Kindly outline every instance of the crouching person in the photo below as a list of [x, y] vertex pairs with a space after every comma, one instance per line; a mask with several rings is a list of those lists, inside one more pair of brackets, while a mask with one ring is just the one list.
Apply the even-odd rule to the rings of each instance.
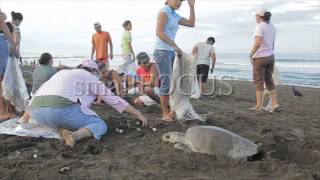
[[138, 91], [141, 96], [138, 97], [133, 100], [133, 104], [136, 105], [150, 105], [160, 103], [160, 99], [159, 95], [160, 91], [158, 87], [157, 86], [158, 76], [159, 74], [157, 69], [156, 64], [151, 62], [149, 57], [146, 52], [142, 52], [137, 55], [137, 58], [139, 67], [137, 68], [136, 73], [138, 75], [139, 79], [138, 81], [139, 85]]
[[40, 124], [59, 129], [61, 136], [66, 144], [67, 145], [73, 147], [77, 141], [83, 138], [92, 136], [98, 140], [107, 132], [107, 125], [96, 113], [89, 109], [89, 108], [97, 96], [102, 97], [104, 103], [111, 106], [121, 113], [124, 111], [133, 115], [138, 119], [146, 126], [147, 120], [141, 113], [126, 102], [126, 101], [115, 95], [102, 83], [99, 80], [100, 73], [96, 63], [91, 60], [87, 60], [82, 63], [81, 69], [63, 70], [58, 72], [40, 87], [30, 103], [30, 110], [31, 118]]

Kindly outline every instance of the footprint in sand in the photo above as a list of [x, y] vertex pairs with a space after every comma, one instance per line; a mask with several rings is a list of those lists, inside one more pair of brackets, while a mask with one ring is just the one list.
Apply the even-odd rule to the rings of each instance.
[[263, 128], [260, 133], [262, 135], [264, 135], [268, 133], [272, 132], [272, 128], [266, 127], [268, 128]]
[[280, 136], [273, 136], [273, 140], [274, 140], [279, 143], [287, 143], [290, 141], [284, 137]]

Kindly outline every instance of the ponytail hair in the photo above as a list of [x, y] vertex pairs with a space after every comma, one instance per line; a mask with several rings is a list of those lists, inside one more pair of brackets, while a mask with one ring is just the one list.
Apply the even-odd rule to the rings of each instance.
[[11, 16], [13, 20], [17, 20], [22, 21], [23, 19], [23, 15], [21, 13], [12, 11], [11, 14]]
[[263, 14], [265, 15], [262, 17], [263, 21], [267, 22], [268, 24], [271, 18], [271, 12], [267, 11]]
[[6, 22], [6, 24], [8, 28], [10, 33], [13, 33], [14, 28], [11, 22]]

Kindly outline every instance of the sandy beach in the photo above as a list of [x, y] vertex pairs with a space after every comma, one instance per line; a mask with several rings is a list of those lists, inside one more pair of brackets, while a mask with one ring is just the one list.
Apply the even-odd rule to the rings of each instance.
[[[91, 138], [82, 140], [72, 149], [64, 145], [62, 141], [42, 138], [20, 137], [8, 135], [0, 135], [0, 179], [52, 179], [56, 180], [63, 179], [185, 179], [201, 179], [205, 180], [214, 179], [310, 179], [320, 180], [320, 89], [297, 87], [303, 94], [303, 98], [294, 98], [292, 93], [291, 86], [278, 85], [279, 98], [282, 108], [281, 113], [250, 112], [246, 109], [255, 103], [254, 89], [251, 82], [237, 81], [228, 81], [233, 87], [233, 94], [229, 96], [218, 95], [191, 101], [197, 113], [207, 116], [207, 123], [197, 121], [164, 123], [160, 119], [160, 106], [138, 107], [149, 120], [149, 124], [155, 127], [157, 131], [140, 127], [142, 131], [137, 131], [135, 127], [129, 127], [128, 122], [131, 126], [135, 126], [135, 119], [125, 114], [121, 115], [109, 107], [96, 106], [92, 108], [108, 123], [108, 133], [98, 142]], [[176, 131], [185, 132], [188, 127], [203, 124], [224, 128], [249, 139], [254, 142], [261, 142], [263, 146], [263, 155], [255, 157], [252, 161], [234, 160], [219, 156], [193, 153], [188, 153], [175, 149], [172, 144], [162, 142], [161, 137], [165, 132]], [[124, 130], [123, 134], [116, 132], [116, 127]], [[217, 88], [222, 86], [218, 81]], [[63, 172], [59, 171], [64, 168]]]

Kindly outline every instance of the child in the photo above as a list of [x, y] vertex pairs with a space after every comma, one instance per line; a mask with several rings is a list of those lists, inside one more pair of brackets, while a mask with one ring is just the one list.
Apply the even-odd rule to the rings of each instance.
[[[124, 95], [124, 90], [122, 82], [121, 84], [121, 79], [117, 72], [113, 70], [109, 70], [109, 69], [107, 65], [108, 64], [102, 63], [98, 65], [98, 68], [101, 74], [101, 76], [100, 80], [104, 82], [106, 86], [107, 87], [115, 94], [120, 97], [123, 97]], [[102, 105], [102, 97], [98, 96], [96, 102], [93, 104]]]

